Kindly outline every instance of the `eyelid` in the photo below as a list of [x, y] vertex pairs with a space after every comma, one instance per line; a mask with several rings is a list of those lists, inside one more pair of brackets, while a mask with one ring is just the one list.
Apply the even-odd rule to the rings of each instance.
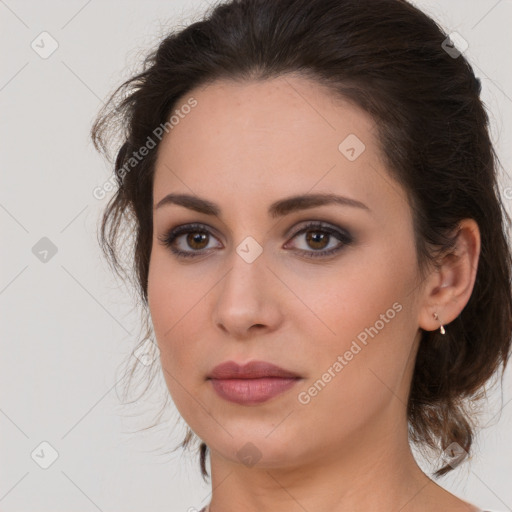
[[301, 249], [296, 249], [300, 252], [313, 253], [320, 254], [324, 253], [326, 258], [327, 256], [335, 254], [340, 250], [353, 243], [355, 238], [348, 230], [325, 221], [313, 220], [315, 221], [306, 221], [301, 227], [294, 226], [294, 227], [289, 234], [289, 229], [286, 234], [287, 241], [284, 247], [285, 247], [297, 237], [309, 231], [317, 231], [327, 233], [330, 237], [335, 239], [341, 244], [337, 248], [325, 249], [321, 251], [305, 251]]
[[290, 228], [286, 230], [286, 231], [282, 236], [286, 238], [295, 236], [305, 229], [314, 229], [314, 228], [331, 230], [347, 237], [351, 237], [350, 232], [342, 227], [327, 221], [317, 219], [313, 220], [309, 219], [310, 220], [301, 221], [295, 224]]
[[[343, 235], [347, 238], [352, 238], [349, 230], [345, 229], [341, 226], [338, 226], [328, 221], [317, 219], [314, 220], [308, 219], [293, 224], [290, 228], [286, 229], [282, 235], [285, 238], [293, 237], [300, 233], [301, 229], [308, 228], [329, 228]], [[192, 222], [188, 223], [179, 224], [164, 231], [162, 235], [157, 238], [160, 240], [168, 238], [171, 233], [184, 233], [186, 230], [211, 231], [218, 239], [222, 237], [217, 229], [206, 222]]]
[[191, 223], [179, 224], [176, 226], [166, 230], [156, 238], [166, 246], [166, 241], [172, 237], [173, 241], [177, 238], [187, 233], [196, 231], [210, 233], [208, 234], [213, 235], [217, 240], [222, 237], [220, 237], [217, 230], [212, 226], [206, 223], [202, 222], [193, 222]]
[[[354, 242], [354, 238], [350, 231], [334, 224], [328, 221], [310, 219], [294, 224], [283, 236], [287, 239], [284, 248], [298, 236], [310, 231], [318, 230], [326, 233], [331, 237], [339, 241], [338, 247], [316, 251], [314, 250], [296, 249], [296, 252], [309, 258], [328, 258], [334, 256], [338, 253]], [[207, 223], [199, 222], [193, 222], [191, 223], [181, 224], [168, 230], [164, 234], [157, 237], [160, 242], [167, 247], [177, 258], [184, 259], [188, 258], [202, 260], [201, 256], [206, 256], [212, 252], [215, 248], [204, 249], [197, 251], [176, 249], [173, 245], [177, 239], [185, 234], [196, 231], [206, 233], [218, 240], [218, 231]]]

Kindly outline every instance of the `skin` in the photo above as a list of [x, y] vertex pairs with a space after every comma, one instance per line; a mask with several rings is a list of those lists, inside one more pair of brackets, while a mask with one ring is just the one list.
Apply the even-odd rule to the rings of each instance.
[[[439, 271], [430, 270], [425, 280], [420, 279], [413, 239], [412, 213], [404, 190], [389, 176], [379, 152], [374, 122], [366, 113], [298, 74], [270, 80], [239, 82], [221, 80], [190, 92], [180, 105], [193, 96], [198, 104], [165, 135], [158, 149], [153, 192], [154, 206], [169, 193], [192, 194], [216, 203], [222, 211], [219, 215], [206, 215], [172, 203], [154, 210], [154, 234], [148, 282], [149, 306], [167, 386], [175, 404], [187, 424], [210, 447], [212, 483], [211, 512], [318, 511], [432, 512], [442, 510], [474, 512], [480, 509], [447, 492], [423, 473], [411, 453], [407, 436], [406, 406], [421, 329], [430, 331], [455, 319], [469, 300], [474, 284], [480, 247], [479, 229], [472, 219], [463, 220], [455, 253], [445, 258]], [[206, 378], [215, 365], [228, 360], [244, 363], [251, 360], [265, 360], [299, 374], [303, 379], [288, 391], [256, 406], [238, 405], [219, 398]], [[377, 322], [396, 302], [403, 308], [359, 351], [308, 404], [299, 403], [298, 394], [309, 389], [350, 348], [357, 335]], [[318, 192], [333, 193], [362, 201], [370, 210], [332, 204], [297, 211], [278, 219], [269, 217], [266, 210], [272, 202], [292, 195]], [[336, 228], [348, 230], [354, 240], [335, 255], [310, 259], [302, 254], [342, 245], [334, 235], [323, 243], [309, 243], [305, 233], [294, 236], [309, 221], [323, 221]], [[182, 235], [175, 242], [180, 249], [202, 254], [195, 259], [179, 259], [160, 240], [171, 228], [193, 222], [204, 223], [211, 233], [205, 242]], [[337, 147], [351, 133], [365, 144], [365, 150], [352, 162]], [[250, 264], [235, 250], [250, 235], [264, 251]], [[259, 460], [253, 466], [240, 459], [250, 441]]]

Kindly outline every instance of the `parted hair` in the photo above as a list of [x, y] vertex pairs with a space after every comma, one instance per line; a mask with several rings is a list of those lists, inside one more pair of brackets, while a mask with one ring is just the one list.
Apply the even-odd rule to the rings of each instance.
[[[455, 467], [440, 456], [454, 442], [469, 454], [476, 433], [475, 404], [484, 398], [484, 385], [507, 364], [510, 353], [512, 328], [511, 255], [508, 234], [510, 219], [502, 201], [498, 181], [499, 161], [490, 137], [488, 112], [480, 96], [481, 84], [464, 54], [457, 51], [445, 31], [432, 18], [404, 0], [233, 0], [212, 5], [202, 18], [165, 35], [144, 58], [142, 68], [116, 88], [93, 123], [91, 135], [95, 148], [111, 160], [116, 189], [102, 213], [99, 241], [109, 263], [118, 274], [133, 280], [148, 322], [148, 272], [153, 234], [152, 187], [158, 145], [126, 172], [120, 173], [134, 153], [148, 142], [156, 127], [166, 124], [176, 104], [194, 88], [211, 83], [218, 79], [261, 80], [297, 73], [329, 88], [333, 95], [352, 102], [375, 120], [379, 147], [390, 176], [407, 191], [413, 217], [418, 268], [424, 277], [430, 264], [435, 265], [455, 247], [458, 223], [465, 218], [475, 219], [481, 232], [481, 246], [475, 283], [469, 301], [457, 318], [445, 326], [446, 334], [422, 330], [407, 407], [410, 442], [443, 460], [433, 475], [441, 476]], [[202, 477], [209, 476], [206, 468], [207, 446], [201, 441], [198, 452]], [[197, 436], [189, 429], [180, 447], [186, 447]], [[128, 254], [128, 264], [120, 261]]]

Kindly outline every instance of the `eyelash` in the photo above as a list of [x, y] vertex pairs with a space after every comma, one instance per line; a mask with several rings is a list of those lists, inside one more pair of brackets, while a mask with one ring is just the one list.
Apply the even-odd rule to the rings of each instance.
[[[328, 257], [340, 251], [353, 242], [353, 238], [347, 231], [335, 229], [324, 223], [316, 221], [306, 225], [292, 236], [292, 239], [309, 231], [314, 231], [319, 232], [333, 236], [342, 243], [337, 247], [332, 249], [319, 251], [312, 251], [298, 250], [305, 256], [311, 258]], [[195, 258], [205, 254], [206, 250], [200, 251], [183, 251], [175, 248], [173, 244], [180, 235], [191, 233], [201, 233], [212, 234], [203, 224], [194, 223], [180, 226], [171, 230], [165, 235], [158, 238], [161, 243], [170, 248], [171, 252], [180, 258]]]

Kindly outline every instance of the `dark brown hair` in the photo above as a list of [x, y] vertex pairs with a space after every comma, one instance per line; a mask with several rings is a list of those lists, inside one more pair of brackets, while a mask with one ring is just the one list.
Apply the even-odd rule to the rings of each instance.
[[[422, 331], [407, 409], [411, 442], [439, 453], [454, 441], [469, 453], [475, 429], [473, 404], [482, 397], [481, 388], [509, 359], [512, 333], [511, 254], [506, 230], [511, 221], [501, 201], [497, 176], [499, 161], [490, 139], [487, 113], [479, 96], [481, 86], [465, 56], [446, 51], [447, 34], [434, 20], [404, 0], [235, 0], [212, 6], [201, 20], [166, 36], [144, 61], [143, 69], [116, 89], [93, 125], [92, 138], [96, 148], [108, 156], [116, 134], [115, 177], [118, 187], [103, 213], [100, 243], [113, 268], [122, 276], [134, 275], [144, 309], [147, 313], [147, 282], [152, 240], [152, 188], [157, 146], [127, 172], [119, 173], [159, 126], [168, 122], [174, 106], [194, 88], [220, 79], [263, 80], [290, 73], [298, 73], [328, 87], [332, 94], [353, 102], [376, 120], [380, 149], [391, 176], [408, 192], [415, 227], [415, 241], [420, 272], [425, 276], [427, 265], [454, 248], [459, 220], [474, 218], [480, 229], [481, 247], [475, 284], [470, 299], [458, 317], [446, 327], [446, 334]], [[125, 271], [120, 256], [126, 254], [121, 243], [123, 233], [130, 244], [131, 273]], [[205, 464], [208, 449], [204, 442], [199, 447], [202, 476], [208, 476]], [[434, 473], [437, 478], [455, 467], [448, 463]], [[185, 448], [194, 436], [190, 428], [181, 446]]]

